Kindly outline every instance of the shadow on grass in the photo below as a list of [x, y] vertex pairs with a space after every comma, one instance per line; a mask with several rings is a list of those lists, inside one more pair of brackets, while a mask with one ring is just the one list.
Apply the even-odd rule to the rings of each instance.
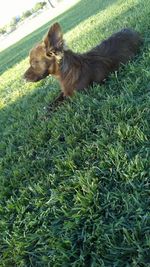
[[6, 49], [0, 53], [0, 74], [2, 74], [6, 70], [12, 67], [17, 63], [24, 59], [28, 55], [29, 51], [33, 46], [36, 43], [40, 41], [47, 31], [49, 27], [53, 22], [58, 21], [62, 25], [64, 32], [65, 33], [70, 30], [76, 26], [81, 22], [85, 20], [89, 17], [97, 13], [101, 10], [105, 9], [109, 6], [116, 2], [115, 0], [105, 0], [107, 1], [99, 0], [95, 0], [93, 5], [93, 2], [88, 0], [81, 0], [81, 1], [62, 14], [51, 20], [38, 29], [22, 39], [15, 44]]
[[[26, 143], [30, 143], [33, 147], [37, 140], [36, 140], [39, 130], [42, 131], [42, 127], [46, 128], [49, 122], [43, 120], [45, 114], [42, 108], [46, 105], [44, 98], [50, 93], [47, 85], [42, 88], [37, 89], [36, 91], [16, 100], [16, 101], [5, 108], [1, 109], [0, 116], [0, 125], [2, 125], [0, 133], [1, 143], [1, 157], [6, 157], [6, 161], [4, 162], [3, 169], [7, 170], [4, 175], [8, 178], [13, 176], [13, 166], [11, 163], [16, 160], [17, 165], [17, 159], [23, 152], [22, 148], [25, 149]], [[84, 1], [83, 1], [75, 7], [71, 9], [68, 13], [63, 14], [59, 19], [65, 26], [65, 32], [77, 24], [72, 19], [72, 25], [67, 25], [69, 17], [76, 14], [78, 18], [78, 24], [80, 20], [81, 22], [80, 15], [78, 13]], [[124, 21], [127, 15], [128, 10], [117, 17], [117, 20]], [[116, 23], [116, 17], [105, 24], [105, 30], [111, 24]], [[11, 146], [10, 156], [6, 156], [7, 152], [7, 145], [10, 149]], [[41, 27], [42, 35], [48, 25], [43, 26], [43, 31]], [[114, 92], [109, 92], [110, 96], [114, 96]], [[8, 162], [10, 162], [10, 169], [8, 171]], [[13, 159], [13, 150], [15, 155], [16, 159]], [[115, 94], [120, 94], [120, 91], [116, 91]], [[23, 42], [28, 44], [29, 40]], [[34, 35], [39, 34], [38, 30]], [[92, 36], [92, 31], [88, 34]], [[46, 143], [46, 139], [42, 142]], [[9, 178], [6, 182], [9, 183]], [[85, 14], [84, 19], [87, 18]], [[22, 149], [18, 150], [21, 146]], [[95, 10], [92, 12], [95, 14]], [[132, 13], [131, 10], [130, 17]], [[26, 49], [25, 55], [27, 53]], [[114, 88], [115, 91], [115, 85]]]
[[[44, 258], [40, 256], [45, 256], [45, 249], [41, 254], [41, 247], [47, 247], [49, 253], [50, 245], [44, 245], [50, 244], [54, 234], [56, 239], [59, 237], [53, 232], [50, 236], [51, 228], [56, 229], [58, 235], [64, 237], [64, 232], [62, 233], [59, 229], [64, 230], [64, 218], [69, 218], [61, 212], [56, 214], [57, 221], [55, 219], [55, 209], [51, 211], [49, 200], [52, 199], [53, 206], [58, 205], [53, 200], [53, 196], [51, 191], [59, 182], [61, 191], [56, 192], [60, 194], [64, 188], [61, 184], [62, 176], [66, 181], [71, 180], [71, 173], [67, 169], [68, 180], [67, 179], [64, 165], [61, 166], [59, 171], [57, 164], [57, 160], [63, 161], [65, 152], [67, 154], [68, 144], [64, 142], [63, 137], [59, 131], [64, 129], [59, 125], [64, 123], [69, 128], [69, 116], [65, 123], [65, 117], [62, 111], [67, 112], [63, 106], [61, 114], [60, 111], [51, 118], [45, 121], [43, 108], [45, 104], [49, 90], [47, 83], [44, 81], [39, 84], [39, 88], [34, 90], [34, 92], [20, 98], [0, 111], [0, 165], [0, 195], [2, 207], [1, 211], [4, 224], [2, 230], [2, 251], [1, 249], [2, 259], [10, 260], [10, 264], [4, 266], [19, 266], [19, 262], [25, 262], [24, 266], [30, 266], [30, 262], [34, 266], [46, 266], [42, 261]], [[90, 115], [93, 121], [91, 126], [87, 126], [88, 134], [93, 137], [89, 140], [92, 144], [94, 137], [96, 141], [98, 136], [94, 136], [94, 129], [98, 123], [100, 129], [104, 122], [106, 128], [108, 123], [107, 116], [105, 123], [99, 116], [101, 112], [97, 115], [99, 109], [106, 108], [106, 113], [110, 112], [121, 118], [121, 122], [126, 124], [126, 115], [121, 117], [120, 112], [120, 107], [117, 99], [122, 93], [122, 98], [126, 97], [126, 91], [121, 92], [123, 80], [129, 79], [133, 83], [135, 82], [134, 77], [134, 73], [128, 73], [128, 69], [118, 75], [120, 82], [118, 86], [117, 81], [112, 80], [103, 87], [94, 88], [93, 93], [89, 91], [89, 102], [86, 103], [86, 98], [76, 106], [76, 103], [73, 102], [69, 112], [78, 116], [81, 109], [77, 107], [91, 105]], [[131, 17], [134, 12], [134, 7], [128, 14], [128, 10], [116, 18], [111, 19], [105, 23], [103, 30], [106, 31], [111, 25], [115, 25], [113, 29], [117, 28], [116, 24], [119, 20], [118, 26], [125, 26], [124, 22], [129, 15], [132, 19], [128, 25], [134, 26], [135, 20]], [[112, 187], [117, 188], [113, 196], [116, 200], [116, 193], [120, 184], [118, 179], [114, 187], [115, 180], [110, 179], [110, 183], [107, 178], [104, 182], [105, 190], [102, 197], [107, 198], [106, 193], [107, 190], [113, 191]], [[108, 208], [112, 209], [110, 200], [109, 206], [105, 206], [107, 202], [102, 202], [102, 198], [100, 195], [100, 203], [104, 203], [103, 207], [107, 207], [102, 210], [104, 214], [104, 224], [109, 226], [107, 217], [104, 213], [108, 213]], [[110, 256], [112, 264], [112, 255], [115, 255], [117, 246], [113, 245], [111, 255], [110, 254], [110, 242], [109, 245], [108, 255], [104, 251], [103, 255]], [[87, 172], [89, 167], [80, 161], [77, 170], [81, 169]], [[101, 165], [101, 171], [99, 175], [104, 176], [103, 171], [109, 167], [111, 174], [113, 170], [106, 163], [106, 167]], [[95, 156], [97, 152], [93, 145], [93, 158], [87, 159], [93, 161], [95, 165], [97, 163]], [[122, 218], [119, 211], [118, 215], [115, 220], [119, 228], [123, 226], [124, 220], [121, 226], [118, 224], [119, 218], [122, 223]], [[58, 248], [54, 243], [56, 256], [59, 254], [59, 249], [63, 248], [60, 238], [60, 244]], [[73, 242], [73, 249], [79, 246], [79, 239], [75, 238]], [[80, 228], [79, 222], [72, 231], [68, 232], [75, 236], [77, 232], [76, 227]], [[113, 99], [109, 106], [104, 107], [104, 100]], [[47, 238], [45, 232], [46, 227], [49, 232], [50, 242], [47, 243]], [[82, 141], [85, 136], [82, 135], [79, 139], [75, 136], [75, 143]], [[67, 26], [67, 17], [63, 22], [66, 30], [73, 26]], [[130, 243], [127, 247], [127, 259], [132, 256], [128, 252], [131, 246]], [[98, 103], [97, 106], [90, 102], [93, 96]], [[73, 193], [68, 186], [69, 195], [70, 199], [73, 199]], [[92, 240], [92, 245], [86, 255], [91, 255], [91, 249], [93, 245], [93, 239], [90, 239], [90, 244]], [[128, 100], [124, 104], [125, 113], [128, 109]], [[126, 212], [125, 217], [125, 222], [132, 217], [132, 213], [128, 217]], [[104, 235], [108, 228], [106, 228], [98, 235]], [[121, 198], [118, 196], [118, 205], [114, 206], [118, 209]], [[50, 173], [55, 173], [58, 178], [49, 176]], [[117, 121], [110, 120], [109, 123], [112, 123], [112, 128]], [[144, 219], [144, 226], [143, 237], [145, 233], [146, 224]], [[28, 244], [22, 247], [24, 238]], [[69, 250], [65, 243], [64, 253]], [[19, 257], [20, 247], [20, 243], [23, 251]], [[119, 257], [124, 260], [124, 256], [123, 251]], [[140, 22], [144, 30], [144, 19]], [[61, 203], [66, 202], [65, 198], [61, 198]], [[114, 222], [114, 217], [110, 215], [112, 221], [111, 226]], [[34, 190], [34, 186], [39, 183], [39, 187]], [[135, 249], [132, 244], [132, 251], [137, 250], [137, 245]], [[92, 36], [93, 32], [91, 29], [88, 34]], [[113, 111], [111, 106], [114, 105], [113, 101], [116, 101]], [[123, 184], [121, 189], [127, 191]], [[53, 92], [50, 92], [50, 98], [52, 99]], [[140, 59], [137, 60], [137, 70], [139, 63]], [[52, 133], [57, 134], [51, 139]], [[51, 264], [51, 258], [47, 257], [50, 264]], [[68, 169], [72, 169], [71, 165], [67, 166]], [[79, 121], [86, 120], [86, 116]], [[111, 144], [111, 137], [107, 142]], [[139, 217], [139, 208], [137, 203], [138, 215]], [[56, 163], [52, 158], [56, 157]], [[42, 236], [42, 242], [38, 242]], [[14, 250], [16, 254], [10, 254]], [[102, 90], [99, 94], [97, 89]], [[33, 219], [32, 219], [35, 215], [35, 224]], [[97, 211], [94, 211], [94, 218]], [[98, 23], [96, 27], [101, 27]], [[82, 109], [86, 112], [86, 107]], [[141, 196], [141, 186], [139, 190]], [[49, 223], [44, 223], [45, 219]], [[71, 259], [72, 263], [76, 259]], [[99, 135], [99, 140], [101, 139], [101, 135]], [[95, 174], [94, 180], [97, 180]], [[68, 192], [65, 193], [68, 198]], [[70, 204], [69, 209], [73, 206]], [[27, 39], [27, 47], [29, 41]], [[27, 49], [24, 53], [28, 53]], [[93, 132], [89, 132], [92, 128]], [[39, 231], [35, 231], [38, 227]], [[118, 108], [118, 113], [115, 112]], [[22, 219], [17, 220], [18, 217]], [[88, 261], [86, 266], [90, 263]], [[91, 215], [90, 220], [92, 223]], [[144, 89], [142, 93], [144, 95]], [[102, 153], [100, 149], [99, 153]], [[101, 183], [103, 187], [103, 181]], [[144, 191], [146, 191], [143, 185]], [[87, 227], [86, 231], [89, 231]], [[72, 120], [70, 121], [71, 126]]]

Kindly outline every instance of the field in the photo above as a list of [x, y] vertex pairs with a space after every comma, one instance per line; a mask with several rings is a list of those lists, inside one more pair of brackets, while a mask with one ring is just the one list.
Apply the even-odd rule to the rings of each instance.
[[[0, 53], [0, 201], [0, 267], [146, 267], [150, 266], [150, 222], [149, 218], [150, 196], [149, 184], [150, 172], [150, 46], [150, 0], [82, 0], [69, 10], [43, 26], [14, 45]], [[61, 24], [64, 30], [66, 42], [75, 51], [82, 52], [87, 50], [120, 29], [126, 27], [131, 27], [140, 32], [144, 39], [144, 44], [137, 58], [118, 71], [112, 74], [103, 86], [95, 85], [87, 92], [77, 93], [71, 100], [60, 106], [56, 112], [47, 117], [46, 108], [59, 93], [59, 86], [57, 81], [51, 77], [37, 83], [25, 83], [22, 78], [24, 72], [28, 66], [28, 53], [32, 46], [40, 40], [47, 31], [52, 22], [57, 20]]]

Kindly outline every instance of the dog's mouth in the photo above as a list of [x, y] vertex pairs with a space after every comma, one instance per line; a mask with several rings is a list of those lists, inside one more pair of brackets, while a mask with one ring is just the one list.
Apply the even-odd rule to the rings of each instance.
[[23, 77], [26, 82], [37, 82], [43, 79], [49, 75], [48, 71], [47, 70], [43, 73], [42, 74], [38, 74], [34, 71], [32, 67], [31, 67], [25, 72]]

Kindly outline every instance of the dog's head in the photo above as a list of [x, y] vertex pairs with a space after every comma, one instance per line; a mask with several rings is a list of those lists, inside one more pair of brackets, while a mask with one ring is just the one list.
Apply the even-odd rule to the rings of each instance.
[[28, 81], [35, 82], [40, 80], [44, 78], [50, 74], [57, 76], [59, 75], [60, 63], [63, 57], [63, 52], [64, 44], [62, 31], [60, 26], [57, 22], [50, 27], [50, 28], [46, 36], [43, 40], [42, 42], [37, 45], [31, 50], [29, 54], [30, 60], [30, 66], [26, 72], [25, 71], [24, 78]]

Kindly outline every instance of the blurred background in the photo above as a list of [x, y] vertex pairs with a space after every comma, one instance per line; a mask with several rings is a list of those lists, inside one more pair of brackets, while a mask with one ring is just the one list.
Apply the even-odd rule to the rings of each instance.
[[78, 2], [78, 0], [43, 0], [45, 1], [39, 0], [12, 0], [14, 1], [9, 0], [5, 0], [1, 7], [0, 14], [0, 51], [1, 51], [18, 41], [47, 22], [54, 18], [65, 11]]

